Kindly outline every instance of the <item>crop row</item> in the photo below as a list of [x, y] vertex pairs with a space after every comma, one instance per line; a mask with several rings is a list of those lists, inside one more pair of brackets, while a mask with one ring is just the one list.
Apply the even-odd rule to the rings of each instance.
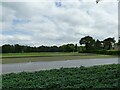
[[120, 65], [118, 64], [113, 64], [109, 65], [101, 65], [97, 66], [87, 67], [82, 66], [78, 68], [65, 68], [49, 70], [42, 71], [30, 72], [25, 72], [14, 74], [16, 73], [6, 74], [2, 75], [2, 85], [3, 89], [8, 88], [37, 88], [52, 89], [63, 88], [61, 89], [70, 88], [118, 88], [120, 87], [119, 82], [120, 78], [119, 69]]

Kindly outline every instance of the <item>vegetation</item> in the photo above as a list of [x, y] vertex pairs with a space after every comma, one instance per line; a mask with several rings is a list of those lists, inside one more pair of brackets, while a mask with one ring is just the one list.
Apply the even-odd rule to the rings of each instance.
[[82, 38], [81, 39], [79, 42], [82, 46], [82, 44], [85, 44], [86, 51], [90, 51], [95, 49], [94, 48], [95, 41], [92, 37], [88, 36]]
[[83, 53], [71, 52], [72, 53], [68, 52], [69, 53], [63, 52], [42, 52], [40, 53], [6, 53], [2, 54], [2, 63], [4, 64], [11, 63], [15, 63], [28, 62], [43, 61], [47, 61], [62, 60], [71, 60], [82, 59], [86, 59], [101, 58], [112, 58], [117, 56], [104, 55], [96, 54], [87, 53]]
[[36, 53], [32, 52], [33, 53], [4, 53], [2, 54], [2, 58], [4, 58], [15, 57], [13, 58], [17, 57], [15, 58], [20, 57], [45, 57], [43, 56], [47, 57], [51, 56], [49, 57], [56, 56], [63, 56], [76, 55], [89, 55], [85, 53], [82, 53], [82, 54], [75, 52], [77, 53], [73, 52], [69, 53], [70, 52], [40, 52]]
[[21, 45], [17, 44], [13, 45], [6, 44], [2, 46], [2, 53], [21, 53], [36, 52], [76, 52], [77, 46], [73, 44], [68, 44], [64, 45], [57, 47], [59, 46], [42, 46], [44, 45], [37, 47], [33, 47]]
[[3, 79], [2, 85], [3, 89], [14, 88], [36, 88], [53, 89], [58, 89], [63, 88], [61, 89], [70, 88], [90, 88], [120, 88], [119, 82], [120, 78], [118, 67], [120, 66], [120, 64], [112, 64], [110, 65], [102, 65], [89, 67], [85, 67], [81, 66], [80, 68], [65, 68], [49, 70], [42, 71], [30, 72], [15, 73], [7, 74], [2, 75], [2, 81]]
[[[79, 40], [80, 45], [85, 45], [83, 46], [77, 46], [77, 44], [73, 45], [75, 44], [65, 44], [61, 46], [45, 46], [41, 45], [43, 46], [34, 47], [22, 45], [16, 44], [14, 45], [6, 44], [2, 46], [2, 53], [21, 53], [36, 52], [83, 52], [87, 51], [86, 52], [94, 51], [105, 50], [103, 51], [108, 50], [110, 50], [115, 48], [115, 42], [116, 42], [115, 39], [110, 37], [103, 40], [104, 41], [97, 40], [99, 39], [95, 40], [93, 37], [89, 36], [86, 36], [82, 38]], [[116, 45], [120, 45], [118, 40], [118, 43]]]
[[80, 50], [79, 53], [91, 53], [96, 54], [109, 55], [119, 56], [120, 55], [120, 51], [116, 50], [104, 50], [92, 51], [85, 51], [87, 50], [81, 52]]
[[[110, 50], [114, 48], [115, 41], [114, 38], [107, 38], [102, 41], [96, 40], [92, 37], [90, 36], [86, 36], [82, 38], [81, 38], [79, 42], [81, 46], [77, 46], [77, 44], [67, 44], [60, 46], [43, 46], [43, 45], [38, 47], [34, 47], [21, 45], [17, 44], [13, 45], [6, 44], [2, 46], [2, 59], [3, 59], [2, 63], [12, 63], [25, 62], [38, 61], [61, 60], [68, 60], [81, 59], [94, 58], [98, 58], [115, 57], [113, 56], [106, 56], [109, 55], [116, 55], [116, 56], [120, 55], [120, 51], [112, 51]], [[103, 55], [97, 55], [99, 54], [105, 54]], [[119, 45], [119, 41], [118, 44], [116, 45]], [[88, 53], [90, 54], [85, 54]], [[80, 53], [77, 53], [78, 52]], [[13, 53], [15, 54], [12, 54]]]
[[89, 53], [93, 53], [100, 54], [110, 55], [114, 55], [119, 56], [120, 55], [120, 51], [112, 50], [106, 50], [108, 51], [104, 50], [99, 50], [101, 51], [94, 51]]
[[[3, 89], [14, 88], [42, 88], [46, 89], [69, 88], [119, 88], [120, 86], [118, 82], [120, 80], [118, 67], [120, 66], [119, 64], [113, 64], [109, 65], [105, 65], [89, 67], [85, 67], [81, 66], [80, 68], [65, 68], [50, 70], [31, 72], [13, 73], [7, 74], [3, 74], [2, 77], [2, 81], [3, 81], [2, 85]], [[77, 44], [68, 44], [60, 46], [44, 46], [34, 47], [21, 45], [17, 44], [13, 45], [7, 44], [3, 45], [0, 49], [2, 48], [2, 52], [0, 55], [2, 55], [2, 62], [3, 64], [10, 63], [31, 62], [40, 61], [62, 60], [69, 60], [95, 58], [108, 58], [115, 57], [118, 55], [120, 55], [120, 51], [112, 50], [115, 43], [115, 42], [114, 38], [108, 38], [103, 40], [103, 41], [96, 40], [92, 37], [90, 36], [86, 36], [82, 38], [81, 38], [79, 42], [82, 46], [77, 46]], [[120, 46], [120, 41], [116, 44]], [[99, 55], [101, 54], [106, 54], [104, 55]], [[77, 52], [81, 52], [82, 53], [77, 53]]]
[[83, 43], [85, 45], [85, 49], [87, 49], [84, 51], [92, 51], [105, 50], [109, 50], [114, 48], [115, 40], [114, 38], [109, 38], [102, 40], [104, 41], [99, 41], [98, 38], [95, 42], [95, 38], [94, 40], [91, 36], [86, 36], [82, 38], [81, 38], [79, 42], [82, 46]]

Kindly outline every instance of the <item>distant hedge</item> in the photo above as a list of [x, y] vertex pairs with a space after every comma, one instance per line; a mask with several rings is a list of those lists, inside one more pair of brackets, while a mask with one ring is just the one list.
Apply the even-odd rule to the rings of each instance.
[[109, 51], [103, 50], [99, 50], [101, 51], [88, 51], [78, 52], [81, 53], [92, 53], [99, 54], [112, 55], [116, 55], [120, 56], [120, 51], [116, 51], [108, 50]]
[[112, 55], [120, 55], [120, 51], [96, 51], [97, 54], [101, 54]]

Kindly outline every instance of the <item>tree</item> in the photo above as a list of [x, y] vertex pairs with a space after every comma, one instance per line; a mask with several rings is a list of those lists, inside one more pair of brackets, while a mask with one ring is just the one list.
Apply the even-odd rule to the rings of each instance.
[[67, 44], [67, 52], [74, 52], [75, 48], [74, 44]]
[[75, 48], [74, 44], [66, 44], [68, 45], [63, 45], [59, 47], [61, 52], [74, 52]]
[[14, 52], [14, 46], [12, 45], [6, 44], [2, 46], [2, 53], [9, 53]]
[[50, 48], [49, 46], [50, 52], [59, 52], [59, 48], [56, 46], [51, 46]]
[[15, 53], [18, 53], [22, 52], [22, 48], [19, 44], [15, 44], [14, 46], [15, 50]]
[[78, 47], [77, 44], [75, 44], [75, 48], [74, 52], [77, 52], [78, 51]]
[[2, 46], [0, 46], [0, 53], [2, 53]]
[[100, 40], [99, 42], [98, 38], [95, 43], [95, 49], [97, 50], [101, 50], [102, 48], [102, 44]]
[[105, 50], [109, 50], [113, 48], [111, 47], [113, 47], [115, 43], [115, 39], [113, 38], [106, 38], [108, 39], [104, 39], [103, 42], [103, 46]]
[[94, 50], [95, 44], [95, 40], [90, 36], [86, 36], [82, 38], [81, 38], [80, 42], [79, 40], [80, 45], [84, 44], [86, 49], [86, 51], [90, 51]]
[[120, 45], [120, 38], [119, 36], [118, 45]]

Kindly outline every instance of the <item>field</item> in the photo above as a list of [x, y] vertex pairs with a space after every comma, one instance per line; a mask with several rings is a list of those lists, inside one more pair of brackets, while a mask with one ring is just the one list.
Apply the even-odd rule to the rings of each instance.
[[52, 89], [58, 89], [63, 88], [61, 89], [70, 88], [104, 88], [119, 88], [120, 86], [118, 81], [120, 80], [120, 77], [118, 69], [119, 69], [120, 65], [118, 64], [112, 64], [110, 65], [102, 65], [98, 66], [86, 67], [81, 66], [80, 68], [65, 68], [49, 70], [44, 71], [28, 72], [16, 73], [18, 74], [13, 73], [9, 74], [4, 74], [2, 77], [2, 81], [3, 79], [2, 85], [3, 89], [10, 88], [41, 88], [54, 90]]
[[42, 61], [46, 61], [61, 60], [68, 60], [83, 59], [87, 59], [91, 58], [89, 59], [96, 58], [109, 58], [116, 57], [118, 56], [103, 55], [95, 54], [81, 53], [65, 53], [61, 52], [63, 53], [59, 52], [44, 52], [42, 53], [12, 53], [2, 54], [2, 63], [5, 64], [10, 63], [14, 63], [29, 62]]

